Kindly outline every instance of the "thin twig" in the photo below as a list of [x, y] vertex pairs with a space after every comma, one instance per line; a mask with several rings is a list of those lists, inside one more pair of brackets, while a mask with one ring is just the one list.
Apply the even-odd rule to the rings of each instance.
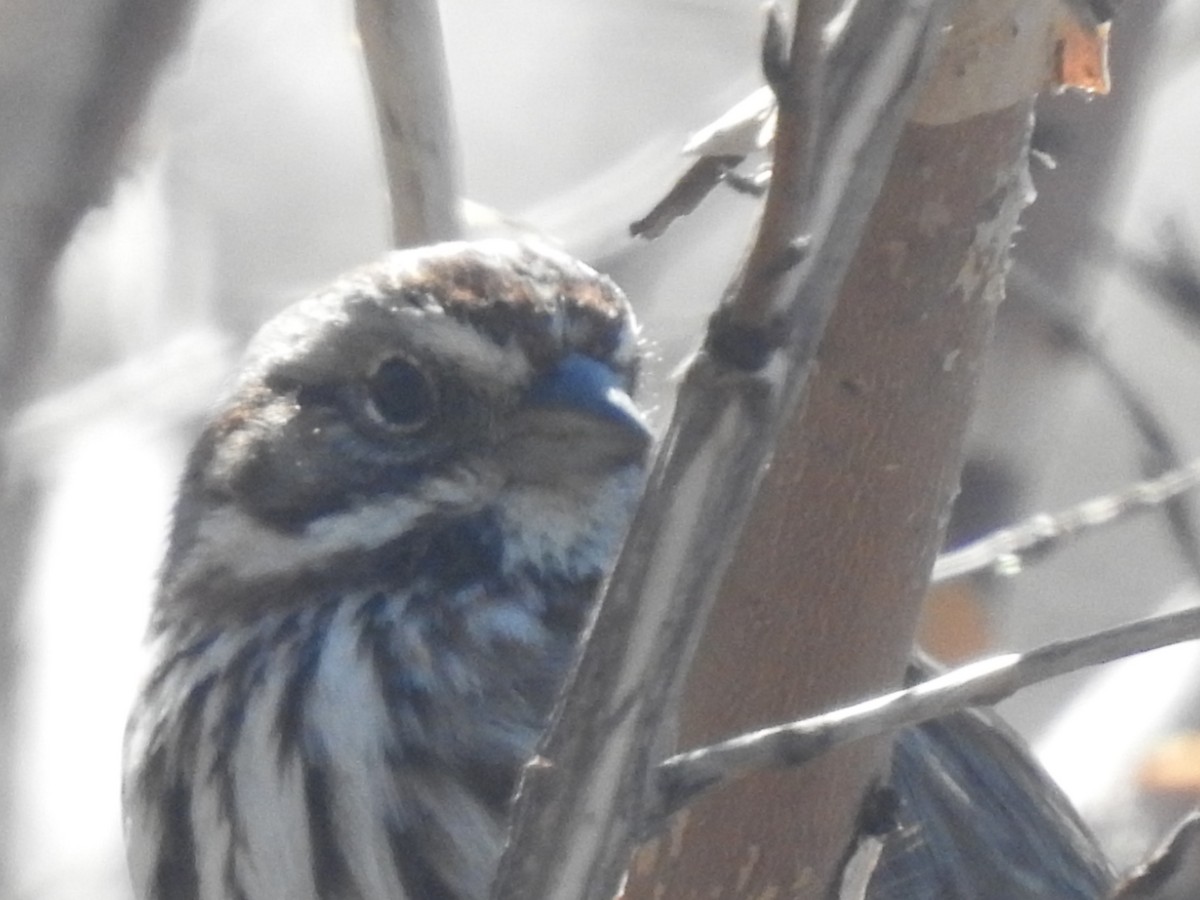
[[731, 172], [745, 158], [740, 156], [717, 156], [705, 155], [696, 160], [676, 182], [664, 197], [642, 218], [630, 224], [629, 235], [651, 240], [662, 235], [675, 220], [691, 213], [716, 186], [728, 178]]
[[755, 771], [801, 765], [838, 746], [932, 719], [972, 706], [991, 705], [1030, 685], [1086, 668], [1166, 646], [1200, 638], [1200, 607], [1142, 620], [1081, 637], [1052, 643], [1022, 654], [1007, 654], [964, 665], [910, 688], [883, 695], [841, 709], [745, 735], [669, 758], [658, 767], [661, 813], [668, 816], [710, 790]]
[[1087, 533], [1101, 527], [1111, 525], [1133, 514], [1153, 511], [1169, 500], [1200, 485], [1200, 459], [1155, 478], [1137, 483], [1117, 492], [1088, 500], [1054, 514], [1038, 514], [1010, 528], [1005, 528], [939, 557], [933, 569], [932, 582], [936, 584], [989, 569], [1002, 574], [1015, 574], [1023, 567]]
[[799, 242], [808, 243], [818, 185], [814, 182], [825, 112], [824, 87], [829, 59], [824, 29], [838, 14], [838, 5], [827, 0], [808, 0], [797, 5], [789, 62], [785, 69], [779, 58], [784, 41], [778, 10], [770, 6], [763, 49], [764, 71], [776, 101], [775, 157], [771, 187], [764, 206], [760, 228], [746, 264], [744, 275], [725, 308], [739, 330], [768, 327], [781, 305], [788, 300], [784, 277], [799, 261], [796, 251]]
[[[661, 235], [675, 220], [691, 213], [716, 186], [724, 181], [740, 192], [762, 196], [770, 179], [760, 171], [748, 176], [738, 174], [735, 169], [749, 156], [767, 149], [773, 139], [776, 114], [775, 96], [770, 87], [763, 86], [741, 100], [716, 119], [692, 134], [682, 149], [683, 155], [696, 157], [695, 161], [645, 216], [630, 225], [630, 235], [651, 240]], [[781, 26], [772, 15], [764, 41], [764, 69], [777, 52]]]
[[375, 100], [392, 208], [394, 243], [401, 248], [461, 237], [458, 207], [458, 156], [451, 114], [449, 81], [436, 0], [356, 0], [357, 22]]
[[1129, 872], [1109, 900], [1168, 900], [1200, 896], [1200, 813], [1194, 811], [1179, 822], [1171, 834], [1142, 862]]

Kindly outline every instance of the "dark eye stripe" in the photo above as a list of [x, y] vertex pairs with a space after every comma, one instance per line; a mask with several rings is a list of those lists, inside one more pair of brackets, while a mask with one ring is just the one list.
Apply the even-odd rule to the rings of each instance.
[[328, 407], [336, 407], [342, 402], [344, 391], [343, 385], [331, 383], [300, 384], [296, 392], [297, 403], [303, 408]]

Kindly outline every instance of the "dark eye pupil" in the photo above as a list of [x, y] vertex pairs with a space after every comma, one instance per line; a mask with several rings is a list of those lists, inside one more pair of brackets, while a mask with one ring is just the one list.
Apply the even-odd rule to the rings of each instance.
[[425, 374], [415, 365], [406, 359], [397, 358], [384, 361], [367, 381], [368, 396], [380, 418], [392, 425], [412, 428], [423, 424], [432, 416], [434, 405], [433, 390]]

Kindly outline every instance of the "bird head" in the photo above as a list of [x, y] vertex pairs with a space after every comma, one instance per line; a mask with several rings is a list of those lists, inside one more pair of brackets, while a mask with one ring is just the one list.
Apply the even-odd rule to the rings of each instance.
[[540, 566], [565, 577], [594, 577], [608, 566], [625, 530], [650, 444], [648, 431], [631, 398], [638, 366], [636, 327], [627, 302], [615, 284], [563, 253], [505, 241], [484, 241], [396, 252], [281, 313], [255, 336], [235, 387], [202, 434], [185, 473], [155, 621], [159, 627], [232, 614], [241, 617], [308, 597], [330, 580], [404, 578], [409, 558], [430, 559], [429, 537], [469, 522], [503, 535], [497, 567]]

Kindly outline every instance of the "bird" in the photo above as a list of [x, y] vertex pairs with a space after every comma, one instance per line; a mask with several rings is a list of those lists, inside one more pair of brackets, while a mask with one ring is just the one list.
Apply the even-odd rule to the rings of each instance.
[[[126, 728], [123, 797], [128, 864], [138, 900], [485, 900], [496, 872], [519, 773], [534, 752], [640, 496], [652, 445], [650, 429], [634, 398], [642, 352], [631, 306], [615, 283], [559, 250], [526, 242], [487, 240], [394, 251], [279, 314], [254, 337], [231, 390], [204, 426], [185, 466], [149, 626], [148, 671]], [[891, 776], [896, 812], [865, 896], [870, 900], [978, 900], [1007, 897], [1100, 898], [1114, 881], [1110, 867], [1084, 825], [1017, 738], [991, 717], [966, 711], [898, 734]], [[928, 677], [930, 666], [920, 662], [911, 677]]]
[[[1109, 900], [1118, 879], [1112, 863], [1083, 818], [1034, 757], [1023, 738], [992, 710], [971, 707], [899, 731], [893, 743], [889, 786], [898, 804], [892, 829], [886, 835], [865, 896], [866, 900], [1013, 900], [1018, 897], [1045, 900]], [[912, 686], [942, 672], [943, 666], [917, 650], [908, 668], [907, 682]]]
[[599, 586], [621, 543], [640, 490], [652, 439], [645, 419], [631, 399], [639, 367], [638, 330], [627, 299], [612, 281], [554, 248], [492, 239], [395, 251], [286, 310], [255, 335], [234, 385], [200, 435], [185, 467], [150, 622], [148, 672], [126, 731], [123, 795], [128, 860], [136, 895], [144, 900], [474, 900], [486, 897], [499, 858], [513, 787], [542, 730]]

